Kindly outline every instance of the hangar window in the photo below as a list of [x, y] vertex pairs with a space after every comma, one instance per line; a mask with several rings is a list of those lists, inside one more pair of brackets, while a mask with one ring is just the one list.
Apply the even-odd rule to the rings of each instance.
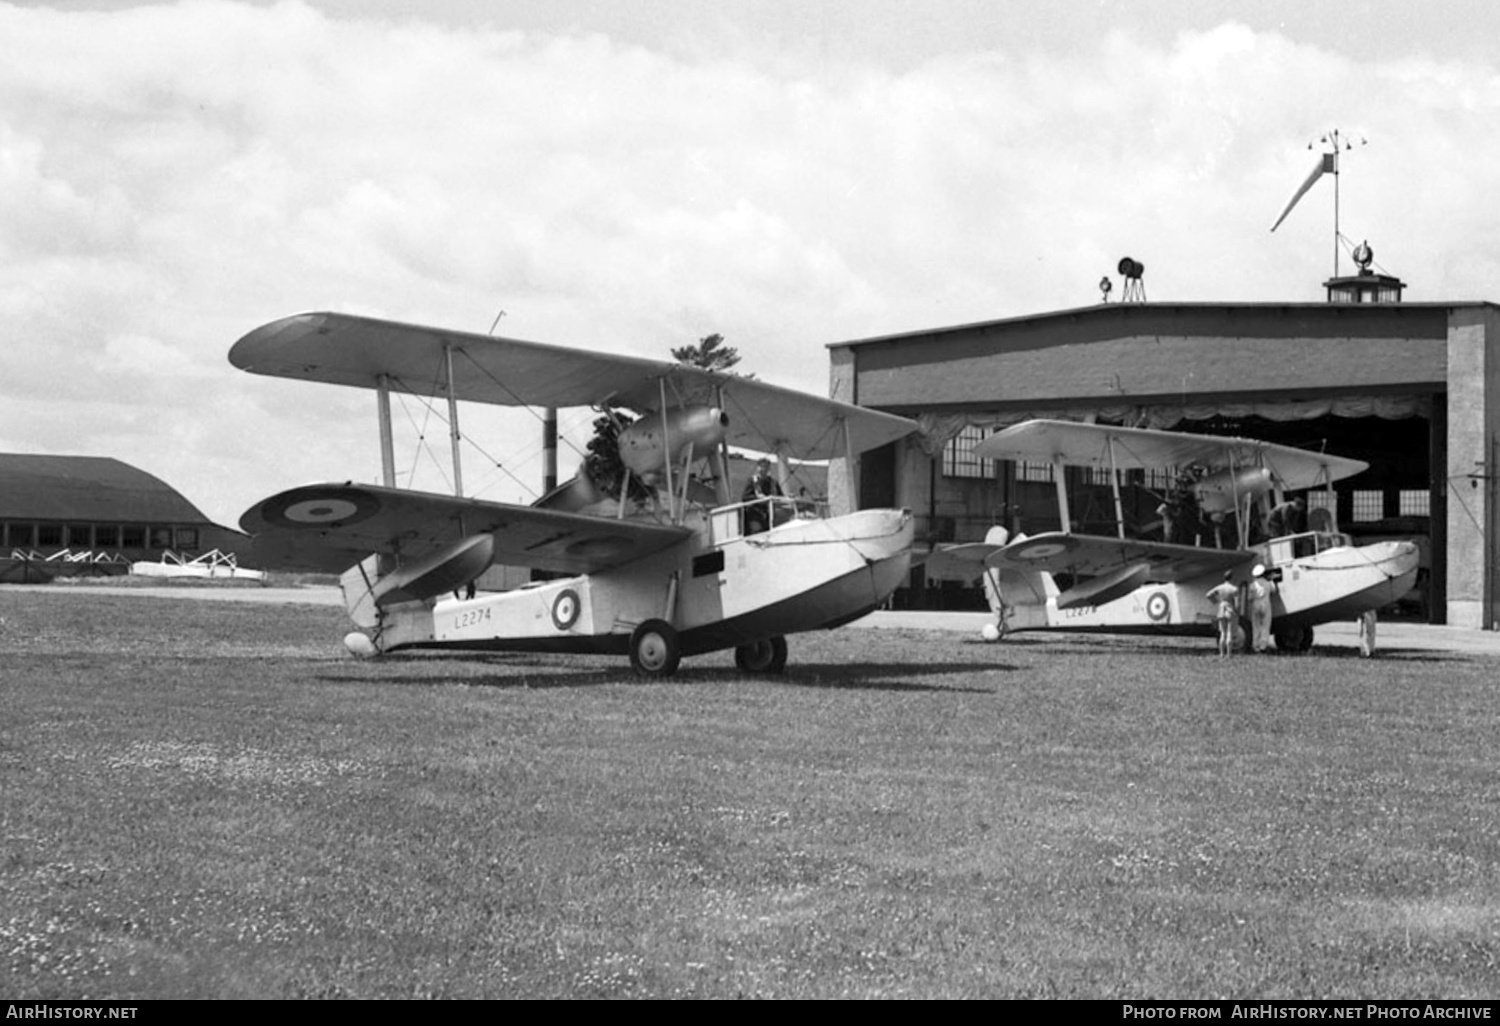
[[1016, 466], [1016, 481], [1050, 482], [1054, 481], [1053, 465], [1049, 463], [1026, 461], [1017, 461]]
[[120, 534], [118, 526], [114, 525], [96, 525], [95, 530], [95, 545], [100, 548], [113, 548], [118, 547]]
[[1384, 493], [1379, 490], [1354, 490], [1351, 495], [1351, 519], [1356, 522], [1364, 522], [1380, 520], [1384, 515]]
[[1176, 486], [1177, 476], [1175, 468], [1166, 468], [1152, 467], [1134, 472], [1141, 475], [1138, 483], [1158, 494], [1164, 495]]
[[1310, 522], [1313, 510], [1326, 510], [1331, 518], [1337, 519], [1337, 502], [1336, 495], [1325, 490], [1316, 490], [1303, 493]]
[[139, 525], [127, 525], [122, 528], [121, 541], [121, 547], [129, 549], [137, 549], [144, 548], [146, 535], [145, 528]]
[[167, 549], [171, 547], [172, 541], [172, 535], [170, 527], [152, 527], [150, 531], [150, 543], [149, 547], [153, 549]]
[[195, 528], [177, 527], [175, 531], [176, 546], [180, 549], [197, 549], [199, 544], [199, 531]]
[[88, 549], [93, 546], [91, 525], [71, 524], [67, 526], [67, 545], [76, 549]]
[[1430, 492], [1426, 490], [1420, 490], [1404, 489], [1399, 492], [1399, 516], [1430, 516]]
[[11, 523], [6, 526], [6, 544], [13, 547], [31, 547], [34, 543], [34, 525], [27, 523]]
[[63, 545], [63, 526], [59, 524], [38, 524], [36, 535], [36, 545], [40, 547], [54, 547]]
[[943, 457], [943, 474], [948, 477], [989, 478], [995, 475], [995, 461], [974, 456], [974, 448], [985, 437], [982, 428], [970, 426], [962, 429], [956, 437], [949, 441], [945, 447]]

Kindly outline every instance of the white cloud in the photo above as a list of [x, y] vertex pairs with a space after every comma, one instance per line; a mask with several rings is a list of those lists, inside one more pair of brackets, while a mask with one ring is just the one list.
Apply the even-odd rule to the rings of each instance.
[[[1321, 184], [1274, 236], [1266, 228], [1315, 158], [1302, 147], [1334, 125], [1371, 140], [1348, 156], [1342, 181], [1345, 234], [1370, 239], [1382, 264], [1411, 281], [1413, 299], [1481, 299], [1494, 288], [1496, 205], [1486, 184], [1500, 81], [1495, 65], [1415, 56], [1368, 62], [1238, 24], [1182, 32], [1167, 43], [1116, 31], [1063, 51], [1009, 43], [889, 67], [809, 46], [774, 55], [749, 36], [738, 46], [654, 49], [605, 37], [332, 17], [299, 3], [186, 2], [81, 14], [0, 4], [0, 309], [6, 335], [0, 393], [0, 447], [116, 455], [170, 479], [221, 521], [283, 484], [375, 473], [373, 401], [368, 395], [251, 378], [228, 367], [227, 346], [258, 323], [305, 308], [343, 309], [483, 331], [504, 307], [503, 334], [665, 357], [668, 347], [721, 331], [764, 379], [822, 391], [828, 341], [1089, 304], [1121, 255], [1143, 260], [1153, 301], [1315, 301], [1331, 264], [1331, 197]], [[485, 446], [508, 467], [531, 468], [534, 426], [525, 423]], [[502, 473], [492, 497], [521, 497]]]

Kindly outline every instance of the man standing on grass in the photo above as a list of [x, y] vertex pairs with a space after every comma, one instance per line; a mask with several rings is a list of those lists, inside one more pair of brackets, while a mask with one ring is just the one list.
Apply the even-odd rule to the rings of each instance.
[[1377, 611], [1372, 609], [1362, 613], [1358, 619], [1358, 630], [1360, 653], [1362, 657], [1369, 658], [1374, 656], [1376, 648], [1376, 637]]
[[1266, 574], [1265, 567], [1261, 564], [1256, 564], [1252, 571], [1252, 578], [1248, 586], [1249, 609], [1252, 632], [1252, 650], [1256, 653], [1266, 652], [1270, 645], [1270, 632], [1272, 616], [1272, 596], [1277, 588]]
[[1215, 620], [1218, 631], [1218, 654], [1221, 658], [1229, 656], [1233, 652], [1234, 636], [1234, 624], [1238, 617], [1237, 609], [1239, 590], [1232, 582], [1233, 571], [1225, 571], [1223, 581], [1207, 592], [1207, 596], [1215, 605]]

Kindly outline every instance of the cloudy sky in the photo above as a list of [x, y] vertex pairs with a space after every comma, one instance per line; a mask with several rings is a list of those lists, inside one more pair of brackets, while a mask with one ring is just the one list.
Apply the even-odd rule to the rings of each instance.
[[[502, 309], [501, 335], [650, 356], [719, 331], [763, 380], [825, 392], [828, 342], [1089, 305], [1122, 255], [1142, 260], [1151, 301], [1317, 301], [1334, 266], [1332, 181], [1320, 182], [1274, 235], [1268, 227], [1313, 165], [1320, 135], [1336, 127], [1357, 143], [1342, 162], [1342, 232], [1373, 244], [1380, 267], [1407, 280], [1410, 301], [1500, 300], [1500, 55], [1500, 6], [1482, 2], [1133, 0], [719, 0], [282, 0], [0, 2], [0, 451], [116, 456], [169, 480], [216, 521], [232, 524], [253, 501], [295, 483], [379, 477], [372, 394], [249, 376], [228, 366], [227, 348], [255, 325], [304, 309], [333, 309], [486, 332]], [[467, 490], [488, 499], [530, 500], [541, 483], [536, 424], [474, 417], [465, 423], [480, 448], [464, 458]], [[417, 403], [398, 408], [403, 482], [444, 491], [444, 475], [416, 442], [424, 434], [445, 459], [444, 429]]]

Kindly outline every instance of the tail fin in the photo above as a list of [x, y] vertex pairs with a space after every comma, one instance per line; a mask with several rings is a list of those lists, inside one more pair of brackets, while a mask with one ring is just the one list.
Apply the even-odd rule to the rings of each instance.
[[[1047, 610], [1049, 602], [1058, 596], [1059, 590], [1051, 574], [1040, 570], [1029, 571], [989, 566], [984, 573], [984, 589], [991, 609], [1000, 620], [1002, 632], [1047, 626]], [[991, 528], [986, 538], [987, 543], [1004, 545], [1008, 536], [1003, 527]], [[1025, 534], [1018, 534], [1014, 541], [1024, 540]]]
[[396, 648], [431, 640], [433, 631], [430, 600], [390, 601], [390, 591], [379, 586], [382, 580], [389, 581], [392, 574], [381, 575], [381, 557], [376, 553], [350, 568], [340, 576], [340, 584], [348, 616], [360, 630], [345, 636], [344, 644], [355, 656], [366, 657]]
[[377, 628], [380, 618], [376, 602], [375, 583], [380, 577], [380, 555], [374, 553], [342, 573], [340, 577], [340, 587], [348, 615], [355, 625], [367, 630]]

